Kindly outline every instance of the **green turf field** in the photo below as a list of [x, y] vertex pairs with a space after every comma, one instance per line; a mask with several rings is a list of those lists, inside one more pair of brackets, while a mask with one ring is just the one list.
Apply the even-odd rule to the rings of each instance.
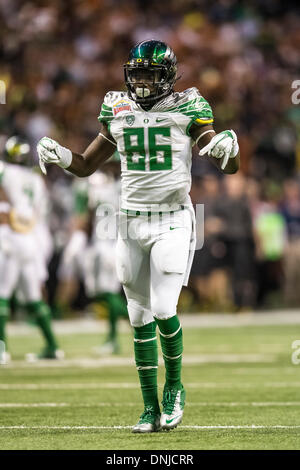
[[[59, 334], [59, 340], [66, 353], [66, 361], [26, 364], [23, 359], [26, 352], [38, 352], [42, 344], [40, 337], [34, 328], [30, 334], [11, 335], [9, 343], [14, 361], [8, 366], [0, 366], [0, 449], [105, 449], [109, 450], [142, 449], [156, 450], [165, 449], [300, 449], [300, 365], [292, 365], [292, 342], [300, 338], [300, 325], [272, 325], [217, 328], [184, 327], [184, 356], [183, 379], [187, 394], [187, 399], [183, 423], [174, 431], [140, 435], [132, 434], [129, 427], [135, 424], [142, 410], [142, 402], [132, 357], [133, 342], [130, 332], [121, 333], [122, 355], [101, 359], [91, 350], [104, 338], [95, 333]], [[159, 367], [160, 396], [163, 388], [163, 367]]]

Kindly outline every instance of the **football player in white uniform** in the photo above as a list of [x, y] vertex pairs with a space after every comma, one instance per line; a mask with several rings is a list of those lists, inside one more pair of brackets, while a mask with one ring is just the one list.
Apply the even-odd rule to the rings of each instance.
[[116, 237], [107, 238], [106, 233], [110, 225], [115, 232], [119, 201], [120, 181], [114, 175], [116, 168], [119, 174], [118, 162], [112, 161], [105, 165], [103, 171], [97, 171], [92, 175], [84, 180], [76, 178], [72, 185], [74, 204], [74, 215], [72, 223], [76, 227], [71, 236], [64, 250], [58, 274], [60, 281], [59, 289], [60, 299], [70, 303], [71, 297], [75, 290], [69, 287], [74, 285], [74, 280], [79, 279], [84, 282], [85, 290], [89, 300], [95, 304], [105, 304], [108, 314], [109, 330], [105, 343], [94, 350], [101, 354], [118, 354], [120, 350], [117, 332], [117, 326], [119, 317], [128, 318], [126, 303], [120, 292], [121, 287], [116, 272]]
[[[90, 246], [86, 254], [86, 277], [85, 282], [86, 288], [89, 298], [94, 299], [95, 303], [103, 303], [107, 306], [109, 325], [109, 331], [106, 339], [103, 345], [94, 349], [101, 354], [118, 354], [120, 351], [120, 346], [118, 341], [117, 326], [120, 317], [129, 319], [125, 300], [120, 293], [121, 286], [116, 271], [116, 238], [117, 216], [119, 207], [120, 181], [115, 176], [116, 166], [119, 162], [111, 161], [104, 166], [103, 171], [97, 171], [88, 178], [88, 206], [93, 214], [93, 226]], [[109, 230], [111, 230], [111, 237], [107, 236]]]
[[[213, 118], [211, 107], [195, 87], [181, 92], [174, 92], [177, 71], [175, 54], [170, 47], [161, 41], [149, 40], [137, 44], [130, 52], [128, 61], [124, 66], [127, 92], [109, 91], [104, 99], [99, 118], [102, 125], [100, 133], [82, 155], [73, 152], [47, 137], [42, 138], [37, 146], [42, 169], [45, 163], [54, 163], [79, 176], [89, 176], [110, 157], [116, 146], [121, 158], [121, 201], [117, 250], [117, 270], [127, 298], [130, 321], [134, 331], [134, 351], [144, 404], [144, 410], [138, 422], [133, 428], [133, 432], [143, 433], [175, 428], [182, 420], [185, 397], [185, 391], [181, 381], [181, 367], [183, 346], [181, 326], [176, 311], [177, 302], [182, 286], [187, 284], [193, 251], [193, 234], [194, 216], [190, 198], [192, 146], [199, 145], [201, 156], [206, 155], [223, 173], [235, 173], [239, 166], [239, 150], [236, 134], [231, 129], [215, 134], [212, 126]], [[157, 373], [158, 361], [156, 327], [159, 333], [166, 373], [161, 413], [157, 393]]]
[[[5, 327], [9, 314], [9, 301], [16, 289], [21, 291], [22, 299], [25, 303], [27, 310], [41, 330], [46, 342], [46, 346], [39, 358], [56, 358], [62, 355], [58, 348], [56, 339], [52, 330], [50, 310], [47, 304], [42, 299], [42, 286], [47, 277], [46, 258], [49, 253], [49, 246], [52, 242], [48, 240], [48, 232], [45, 228], [44, 216], [47, 199], [47, 192], [43, 178], [29, 167], [23, 166], [29, 158], [30, 150], [29, 144], [18, 137], [13, 135], [6, 143], [6, 161], [0, 161], [0, 340], [5, 343]], [[43, 235], [47, 235], [46, 240]]]

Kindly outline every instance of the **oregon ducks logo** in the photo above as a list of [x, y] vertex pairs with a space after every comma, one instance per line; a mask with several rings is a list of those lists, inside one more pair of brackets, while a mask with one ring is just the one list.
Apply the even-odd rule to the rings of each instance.
[[135, 120], [135, 117], [133, 115], [130, 115], [126, 116], [126, 121], [129, 126], [132, 126]]

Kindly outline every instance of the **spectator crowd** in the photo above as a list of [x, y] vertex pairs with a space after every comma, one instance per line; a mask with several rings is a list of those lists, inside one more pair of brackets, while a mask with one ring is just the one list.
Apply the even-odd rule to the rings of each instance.
[[[45, 134], [80, 153], [99, 132], [98, 114], [106, 91], [124, 89], [123, 67], [130, 49], [136, 42], [150, 38], [166, 41], [174, 50], [178, 60], [178, 79], [175, 89], [179, 91], [196, 86], [213, 107], [216, 131], [234, 128], [239, 138], [242, 164], [239, 174], [224, 177], [208, 163], [202, 161], [195, 150], [192, 170], [193, 182], [191, 195], [194, 204], [205, 204], [205, 240], [203, 249], [196, 251], [189, 288], [183, 292], [182, 308], [201, 310], [237, 310], [284, 306], [298, 307], [300, 303], [300, 118], [300, 93], [292, 87], [296, 80], [300, 80], [300, 10], [297, 3], [278, 0], [221, 0], [212, 2], [208, 0], [170, 0], [166, 3], [158, 0], [27, 0], [0, 0], [0, 80], [6, 85], [6, 104], [0, 104], [0, 153], [9, 135], [17, 134], [26, 137], [34, 150], [38, 140]], [[47, 183], [51, 198], [50, 226], [55, 240], [55, 251], [50, 276], [54, 274], [55, 257], [62, 249], [68, 237], [72, 216], [71, 176], [54, 166], [48, 169]]]

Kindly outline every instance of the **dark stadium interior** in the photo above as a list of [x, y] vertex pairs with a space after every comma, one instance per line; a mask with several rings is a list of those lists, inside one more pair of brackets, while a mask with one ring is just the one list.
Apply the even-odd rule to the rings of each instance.
[[[179, 91], [195, 85], [214, 108], [215, 130], [234, 129], [238, 136], [241, 153], [241, 171], [235, 176], [223, 176], [208, 163], [200, 160], [195, 149], [192, 172], [193, 178], [192, 199], [195, 204], [205, 204], [205, 241], [203, 249], [196, 252], [189, 288], [182, 293], [181, 309], [191, 311], [238, 311], [256, 308], [300, 307], [300, 291], [297, 285], [300, 274], [300, 105], [292, 102], [293, 82], [299, 78], [300, 48], [299, 6], [277, 0], [244, 1], [228, 0], [213, 2], [206, 0], [168, 0], [168, 13], [164, 3], [158, 0], [145, 1], [95, 0], [46, 1], [0, 0], [0, 78], [7, 86], [7, 102], [0, 105], [0, 152], [10, 135], [18, 134], [28, 138], [34, 150], [41, 136], [50, 135], [76, 152], [81, 152], [100, 130], [97, 118], [104, 95], [109, 90], [124, 89], [123, 64], [132, 45], [145, 38], [160, 39], [171, 45], [177, 55], [180, 78], [174, 88]], [[47, 179], [52, 205], [50, 222], [56, 248], [50, 264], [49, 294], [51, 301], [56, 284], [55, 277], [61, 251], [70, 230], [72, 205], [69, 194], [73, 176], [52, 165]], [[82, 288], [74, 302], [74, 308], [82, 308], [86, 302]]]

